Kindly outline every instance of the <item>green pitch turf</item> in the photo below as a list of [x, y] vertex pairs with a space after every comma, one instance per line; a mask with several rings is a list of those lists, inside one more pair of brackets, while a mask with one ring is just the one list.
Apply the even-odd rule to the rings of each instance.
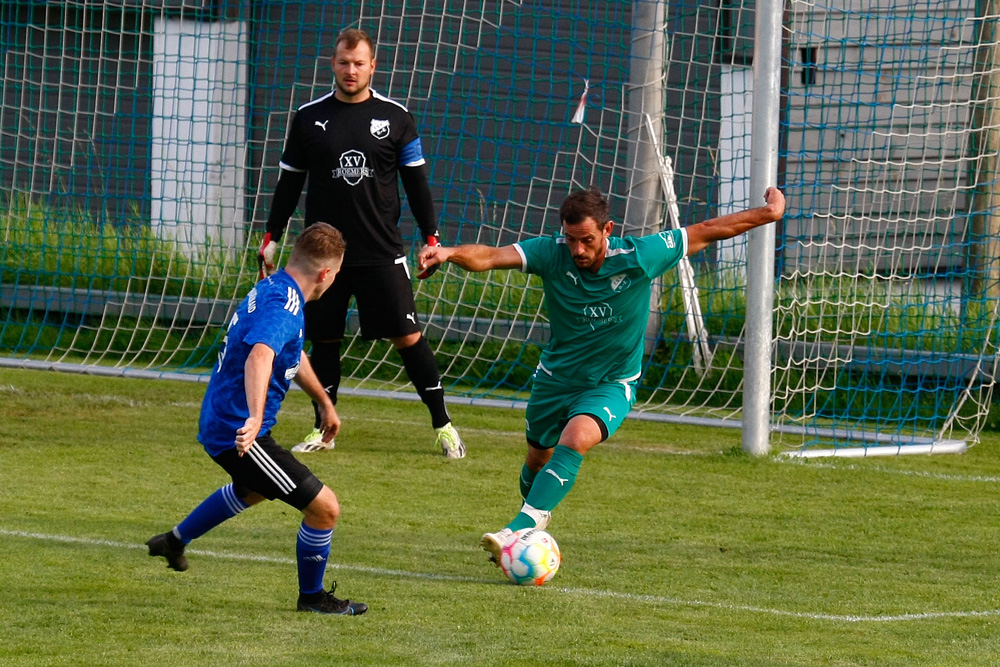
[[[575, 488], [555, 514], [550, 531], [563, 548], [563, 567], [542, 590], [509, 586], [477, 547], [481, 533], [503, 526], [519, 507], [516, 478], [524, 450], [521, 413], [509, 410], [452, 407], [452, 414], [469, 448], [468, 459], [449, 462], [435, 450], [427, 416], [421, 404], [345, 397], [340, 407], [344, 428], [335, 451], [303, 457], [340, 498], [343, 516], [334, 537], [328, 581], [338, 580], [338, 595], [367, 602], [371, 611], [358, 619], [295, 613], [294, 543], [300, 515], [279, 502], [257, 506], [190, 545], [191, 570], [177, 574], [145, 554], [144, 540], [169, 528], [227, 479], [194, 441], [203, 385], [0, 369], [0, 664], [5, 665], [880, 665], [983, 665], [1000, 663], [1000, 529], [1000, 440], [992, 435], [965, 455], [793, 463], [774, 458], [753, 460], [738, 453], [739, 432], [633, 422], [587, 456]], [[274, 436], [288, 447], [311, 427], [311, 409], [300, 391], [287, 400]]]

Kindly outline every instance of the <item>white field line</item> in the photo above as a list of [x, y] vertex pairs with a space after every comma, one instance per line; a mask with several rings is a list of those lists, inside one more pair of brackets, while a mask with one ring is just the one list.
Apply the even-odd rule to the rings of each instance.
[[[728, 603], [686, 599], [664, 596], [582, 588], [550, 586], [539, 590], [551, 594], [563, 594], [586, 597], [605, 598], [662, 605], [714, 608], [729, 611], [845, 623], [884, 623], [943, 619], [993, 617], [1000, 616], [1000, 609], [984, 610], [925, 612], [888, 615], [844, 615], [794, 611]], [[495, 585], [502, 582], [498, 580], [456, 575], [426, 573], [355, 565], [329, 564], [330, 569], [348, 571], [395, 578]], [[45, 541], [138, 550], [146, 550], [146, 545], [108, 540], [0, 529], [0, 535], [14, 538], [35, 539]], [[294, 559], [265, 556], [189, 549], [185, 553], [208, 557], [235, 560], [290, 565], [295, 565]]]
[[1000, 477], [995, 476], [969, 475], [923, 471], [892, 469], [881, 466], [864, 466], [853, 464], [821, 463], [796, 459], [779, 458], [774, 461], [784, 464], [799, 465], [837, 470], [843, 470], [873, 472], [926, 478], [931, 479], [949, 481], [976, 482], [996, 483], [1000, 482]]

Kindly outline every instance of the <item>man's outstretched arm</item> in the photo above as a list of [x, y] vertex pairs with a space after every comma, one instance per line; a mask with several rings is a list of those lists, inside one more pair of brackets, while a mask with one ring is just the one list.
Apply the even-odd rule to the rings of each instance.
[[693, 254], [707, 247], [714, 242], [738, 236], [756, 227], [777, 221], [782, 217], [785, 209], [785, 198], [779, 189], [770, 186], [765, 192], [765, 206], [738, 212], [712, 219], [686, 227], [688, 242], [688, 255]]
[[489, 246], [474, 244], [467, 244], [452, 247], [440, 246], [425, 246], [418, 255], [418, 264], [421, 271], [449, 262], [455, 264], [468, 271], [479, 272], [497, 269], [520, 269], [522, 265], [522, 257], [513, 245], [497, 248]]

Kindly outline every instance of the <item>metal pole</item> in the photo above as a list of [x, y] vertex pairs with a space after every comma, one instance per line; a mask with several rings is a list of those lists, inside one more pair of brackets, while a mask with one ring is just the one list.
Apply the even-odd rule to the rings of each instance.
[[[666, 0], [634, 0], [633, 5], [633, 20], [627, 107], [627, 135], [629, 178], [628, 202], [623, 223], [623, 233], [630, 235], [645, 235], [660, 231], [663, 202], [659, 179], [659, 157], [655, 152], [654, 139], [657, 143], [662, 135], [662, 121], [665, 104], [664, 80]], [[648, 137], [645, 119], [648, 114], [655, 138]]]
[[[774, 291], [775, 225], [766, 225], [752, 230], [747, 236], [747, 295], [745, 337], [745, 369], [743, 387], [742, 450], [753, 455], [766, 455], [770, 448], [771, 349]], [[767, 187], [776, 185], [778, 164], [782, 19], [782, 0], [758, 0], [755, 12], [755, 41], [753, 63], [754, 74], [750, 193], [752, 206], [761, 206], [763, 194]]]
[[[661, 230], [664, 195], [660, 190], [658, 142], [662, 135], [662, 120], [665, 108], [664, 67], [666, 52], [666, 0], [634, 0], [627, 109], [627, 132], [629, 189], [622, 230], [625, 235], [647, 235]], [[661, 281], [653, 281], [650, 300], [650, 316], [647, 324], [644, 349], [647, 355], [652, 354], [661, 326], [660, 303], [662, 291]], [[651, 119], [648, 128], [645, 118]]]

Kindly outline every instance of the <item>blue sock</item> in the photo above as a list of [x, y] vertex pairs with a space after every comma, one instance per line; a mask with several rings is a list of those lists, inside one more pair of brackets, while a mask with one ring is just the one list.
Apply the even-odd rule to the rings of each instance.
[[330, 551], [333, 529], [324, 530], [311, 528], [303, 522], [300, 527], [297, 540], [296, 550], [298, 565], [299, 589], [302, 594], [314, 594], [323, 590], [323, 579]]
[[238, 514], [249, 507], [236, 496], [231, 483], [220, 488], [207, 498], [197, 507], [179, 524], [173, 529], [173, 533], [185, 544], [201, 536], [216, 526]]

